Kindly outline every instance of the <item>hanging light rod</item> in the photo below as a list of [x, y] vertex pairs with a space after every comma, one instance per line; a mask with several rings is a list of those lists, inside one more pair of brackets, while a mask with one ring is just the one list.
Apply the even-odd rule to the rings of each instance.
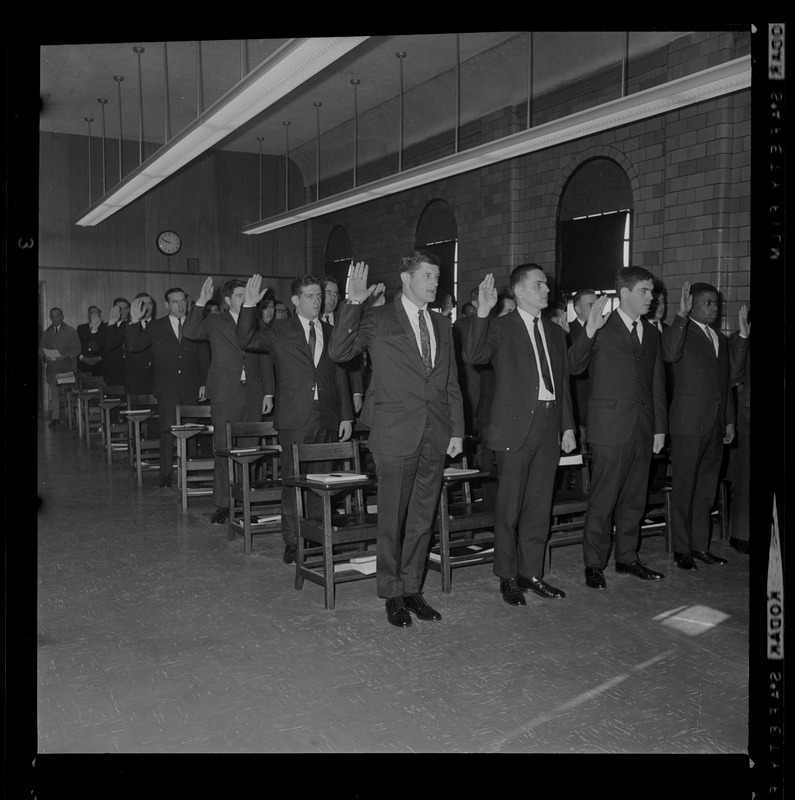
[[260, 234], [372, 200], [556, 145], [625, 125], [696, 103], [742, 90], [751, 87], [751, 56], [745, 57], [642, 91], [573, 114], [437, 160], [340, 193], [285, 213], [252, 223], [242, 228], [243, 234]]
[[147, 159], [109, 192], [95, 202], [75, 223], [81, 226], [93, 226], [132, 202], [273, 104], [370, 37], [315, 37], [290, 40], [257, 67], [189, 125]]

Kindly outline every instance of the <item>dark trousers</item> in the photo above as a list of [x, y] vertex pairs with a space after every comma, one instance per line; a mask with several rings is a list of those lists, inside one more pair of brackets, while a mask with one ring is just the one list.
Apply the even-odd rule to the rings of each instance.
[[558, 435], [558, 414], [555, 408], [546, 408], [543, 403], [537, 403], [535, 417], [525, 441], [515, 450], [508, 452], [497, 451], [498, 480], [495, 517], [493, 573], [501, 578], [515, 578], [519, 573], [525, 577], [542, 577], [546, 542], [549, 532], [552, 497], [560, 450]]
[[672, 546], [675, 553], [687, 553], [692, 550], [704, 552], [708, 550], [710, 535], [710, 513], [716, 498], [723, 452], [724, 427], [717, 417], [710, 433], [700, 436], [671, 435], [671, 470], [672, 474], [671, 507]]
[[399, 597], [420, 592], [437, 504], [439, 500], [446, 454], [440, 451], [431, 427], [427, 422], [420, 444], [415, 452], [405, 457], [373, 452], [378, 481], [377, 500], [377, 563], [376, 580], [378, 596], [384, 598]]
[[[211, 398], [211, 419], [213, 427], [213, 443], [215, 452], [226, 448], [226, 422], [259, 422], [262, 418], [262, 397], [247, 396], [246, 384], [241, 381], [232, 398], [228, 400], [220, 401]], [[229, 506], [229, 483], [227, 458], [216, 456], [214, 470], [213, 501], [216, 506], [223, 507]], [[248, 447], [258, 445], [258, 439], [246, 439], [237, 440], [236, 446]]]
[[157, 407], [159, 420], [160, 440], [159, 472], [161, 479], [171, 477], [173, 472], [174, 460], [175, 437], [170, 431], [170, 427], [176, 423], [176, 400], [159, 398]]
[[750, 408], [741, 405], [738, 409], [736, 430], [737, 444], [733, 468], [732, 481], [731, 537], [749, 542], [750, 534], [749, 501], [750, 483]]
[[[295, 474], [292, 459], [292, 444], [311, 444], [338, 441], [338, 430], [332, 430], [324, 427], [321, 418], [319, 402], [314, 400], [309, 419], [303, 428], [279, 429], [278, 440], [282, 449], [281, 458], [281, 468], [283, 477], [291, 477]], [[284, 487], [282, 494], [282, 536], [286, 544], [296, 544], [296, 512], [295, 491], [293, 487]], [[322, 512], [322, 504], [319, 497], [313, 493], [306, 491], [305, 496], [308, 507], [305, 512], [312, 516], [320, 516]], [[326, 471], [321, 464], [314, 467], [319, 472]]]
[[591, 444], [592, 460], [589, 501], [584, 524], [583, 550], [585, 567], [605, 568], [610, 550], [613, 523], [616, 527], [615, 562], [628, 564], [636, 560], [640, 531], [640, 525], [647, 503], [650, 460], [652, 455], [653, 435], [644, 434], [636, 427], [628, 441], [622, 445]]

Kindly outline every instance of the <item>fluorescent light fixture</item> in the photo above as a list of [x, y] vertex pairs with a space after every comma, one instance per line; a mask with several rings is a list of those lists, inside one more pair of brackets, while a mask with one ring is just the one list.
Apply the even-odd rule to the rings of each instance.
[[225, 137], [370, 37], [328, 37], [295, 39], [290, 40], [263, 62], [196, 119], [90, 207], [75, 223], [81, 226], [93, 226], [136, 199], [197, 157]]
[[751, 84], [751, 56], [746, 56], [732, 61], [568, 116], [373, 182], [243, 227], [243, 234], [259, 234], [285, 227], [310, 218], [324, 215], [380, 197], [392, 194], [555, 145], [635, 122], [699, 102], [749, 88]]

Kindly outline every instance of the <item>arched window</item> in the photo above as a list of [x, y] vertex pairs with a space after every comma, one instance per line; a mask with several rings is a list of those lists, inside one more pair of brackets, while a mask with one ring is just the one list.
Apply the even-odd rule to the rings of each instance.
[[325, 274], [333, 276], [342, 290], [340, 300], [344, 299], [347, 295], [347, 283], [349, 276], [349, 271], [353, 256], [353, 249], [348, 234], [344, 227], [338, 226], [332, 230], [328, 238], [324, 260]]
[[[415, 238], [415, 248], [430, 252], [438, 258], [440, 267], [440, 279], [433, 308], [441, 308], [446, 294], [456, 299], [458, 278], [457, 271], [457, 224], [451, 208], [444, 200], [438, 199], [430, 202], [426, 207], [419, 221]], [[454, 320], [456, 311], [454, 302], [453, 315]]]
[[[631, 265], [631, 248], [630, 243], [632, 204], [631, 185], [625, 172], [617, 163], [608, 158], [598, 157], [587, 161], [577, 169], [567, 182], [560, 201], [558, 220], [558, 265], [557, 290], [568, 298], [579, 290], [589, 288], [601, 293], [614, 293], [614, 280], [617, 270]], [[573, 318], [571, 310], [568, 318]]]

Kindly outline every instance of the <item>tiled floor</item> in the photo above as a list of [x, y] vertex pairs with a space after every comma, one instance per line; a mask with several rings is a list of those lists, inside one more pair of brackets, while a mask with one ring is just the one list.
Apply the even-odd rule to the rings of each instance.
[[747, 749], [748, 561], [717, 540], [712, 551], [729, 558], [729, 565], [682, 572], [666, 556], [661, 538], [644, 539], [641, 556], [667, 578], [652, 584], [607, 570], [608, 590], [600, 593], [585, 588], [579, 546], [556, 549], [550, 582], [568, 591], [568, 599], [548, 602], [529, 593], [527, 608], [511, 608], [502, 601], [489, 564], [455, 570], [451, 595], [441, 594], [438, 573], [428, 573], [425, 596], [445, 615], [441, 623], [417, 623], [405, 630], [389, 626], [372, 580], [338, 586], [336, 611], [325, 612], [320, 587], [307, 583], [301, 592], [293, 589], [293, 570], [281, 562], [281, 537], [256, 537], [253, 554], [245, 557], [241, 539], [229, 543], [226, 526], [210, 526], [211, 499], [198, 497], [183, 516], [175, 489], [156, 489], [156, 474], [148, 473], [140, 490], [120, 453], [109, 468], [98, 446], [88, 451], [65, 426], [51, 430], [39, 419], [38, 632], [38, 753], [539, 753], [744, 754]]

